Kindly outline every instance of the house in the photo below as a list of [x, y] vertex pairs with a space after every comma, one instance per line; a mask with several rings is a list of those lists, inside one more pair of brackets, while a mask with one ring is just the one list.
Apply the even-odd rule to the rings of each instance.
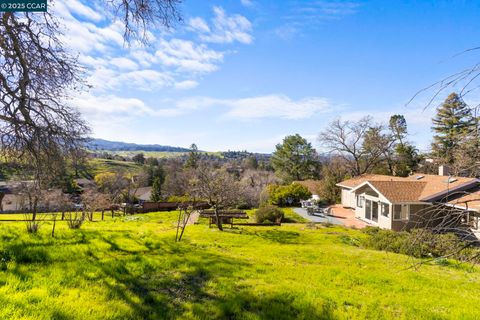
[[315, 201], [320, 199], [318, 192], [320, 189], [320, 181], [314, 180], [306, 180], [302, 181], [296, 181], [293, 183], [299, 184], [305, 187], [309, 190], [312, 195], [309, 201]]
[[[430, 224], [437, 204], [453, 207], [452, 200], [470, 194], [469, 190], [476, 190], [480, 185], [480, 180], [475, 178], [455, 177], [444, 175], [415, 174], [408, 177], [397, 177], [381, 175], [367, 174], [343, 181], [337, 184], [341, 189], [341, 202], [343, 206], [354, 210], [356, 217], [378, 227], [398, 231], [425, 226], [426, 222]], [[461, 209], [466, 200], [460, 200], [463, 202], [457, 204], [457, 208]], [[440, 173], [446, 174], [447, 170], [440, 168]], [[480, 210], [480, 200], [477, 204]]]
[[293, 183], [299, 184], [305, 187], [309, 190], [312, 195], [309, 200], [302, 200], [300, 201], [302, 208], [305, 208], [314, 206], [320, 199], [318, 192], [320, 186], [320, 182], [315, 180], [306, 180], [302, 181], [296, 181]]
[[446, 205], [463, 210], [468, 212], [468, 215], [466, 217], [466, 223], [472, 226], [472, 230], [476, 233], [480, 234], [480, 185], [471, 189], [463, 191], [458, 192], [452, 195], [451, 199]]
[[150, 201], [151, 195], [152, 187], [141, 187], [136, 190], [135, 191], [134, 196], [140, 200], [140, 202], [146, 201]]

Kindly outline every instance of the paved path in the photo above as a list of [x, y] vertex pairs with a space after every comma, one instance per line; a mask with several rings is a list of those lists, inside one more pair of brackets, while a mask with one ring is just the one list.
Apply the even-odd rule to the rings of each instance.
[[355, 218], [355, 214], [354, 210], [346, 208], [339, 204], [336, 205], [334, 205], [330, 206], [331, 214], [333, 216], [338, 219], [342, 221], [343, 225], [350, 227], [363, 228], [369, 225], [366, 222], [359, 219]]
[[325, 217], [319, 216], [314, 216], [308, 215], [306, 209], [300, 208], [294, 208], [295, 212], [306, 219], [315, 222], [319, 222], [324, 223], [328, 222], [333, 224], [342, 225], [349, 227], [363, 228], [369, 224], [356, 218], [354, 211], [350, 209], [344, 208], [340, 205], [334, 205], [330, 207], [330, 215], [325, 215]]
[[313, 222], [327, 223], [328, 222], [333, 224], [342, 225], [343, 225], [342, 221], [333, 217], [327, 215], [323, 216], [317, 215], [309, 215], [307, 214], [307, 210], [303, 208], [294, 208], [294, 211], [298, 214], [304, 218]]

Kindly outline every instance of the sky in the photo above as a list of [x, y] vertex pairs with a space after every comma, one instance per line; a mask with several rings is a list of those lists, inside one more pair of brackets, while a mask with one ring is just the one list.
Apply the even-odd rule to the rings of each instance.
[[[79, 109], [91, 127], [93, 137], [142, 144], [157, 144], [187, 147], [194, 142], [202, 150], [212, 151], [241, 150], [271, 153], [285, 136], [298, 133], [307, 139], [321, 152], [325, 151], [317, 140], [318, 134], [337, 118], [354, 121], [369, 114], [377, 122], [386, 122], [392, 114], [402, 114], [406, 117], [411, 141], [422, 150], [428, 150], [431, 137], [431, 119], [436, 106], [426, 106], [434, 91], [427, 91], [408, 103], [418, 91], [479, 61], [479, 51], [461, 52], [480, 45], [479, 1], [340, 1], [260, 0], [199, 1], [185, 0], [179, 7], [183, 20], [170, 29], [160, 28], [151, 30], [148, 47], [138, 43], [124, 44], [122, 24], [109, 16], [96, 0], [57, 0], [48, 8], [60, 21], [63, 31], [62, 39], [85, 67], [84, 79], [92, 88], [72, 95], [71, 105]], [[466, 98], [467, 103], [475, 104], [480, 96], [474, 92]], [[450, 92], [445, 92], [439, 98], [444, 99]]]

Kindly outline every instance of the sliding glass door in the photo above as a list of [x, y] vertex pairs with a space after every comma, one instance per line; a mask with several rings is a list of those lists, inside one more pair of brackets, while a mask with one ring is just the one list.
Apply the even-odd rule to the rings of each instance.
[[372, 221], [378, 222], [378, 203], [374, 201], [373, 203], [372, 201], [372, 219], [370, 220], [374, 220]]
[[378, 213], [379, 209], [378, 202], [370, 200], [367, 199], [365, 202], [365, 218], [369, 220], [371, 220], [375, 222], [378, 222]]
[[365, 203], [365, 218], [369, 220], [371, 220], [372, 202], [371, 200], [366, 200]]

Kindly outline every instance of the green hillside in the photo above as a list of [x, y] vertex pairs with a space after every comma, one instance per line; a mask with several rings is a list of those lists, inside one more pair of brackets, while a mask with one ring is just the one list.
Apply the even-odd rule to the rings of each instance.
[[174, 220], [177, 213], [171, 212], [112, 219], [102, 222], [88, 222], [79, 230], [71, 231], [60, 221], [55, 238], [50, 238], [50, 224], [44, 223], [38, 236], [25, 233], [23, 222], [0, 225], [0, 319], [476, 319], [480, 300], [480, 273], [477, 268], [431, 265], [426, 265], [416, 269], [408, 269], [414, 261], [406, 256], [362, 249], [347, 243], [346, 238], [366, 236], [359, 231], [333, 227], [319, 227], [314, 229], [304, 224], [294, 224], [277, 227], [245, 227], [221, 232], [203, 223], [188, 227], [183, 243], [174, 243]]

